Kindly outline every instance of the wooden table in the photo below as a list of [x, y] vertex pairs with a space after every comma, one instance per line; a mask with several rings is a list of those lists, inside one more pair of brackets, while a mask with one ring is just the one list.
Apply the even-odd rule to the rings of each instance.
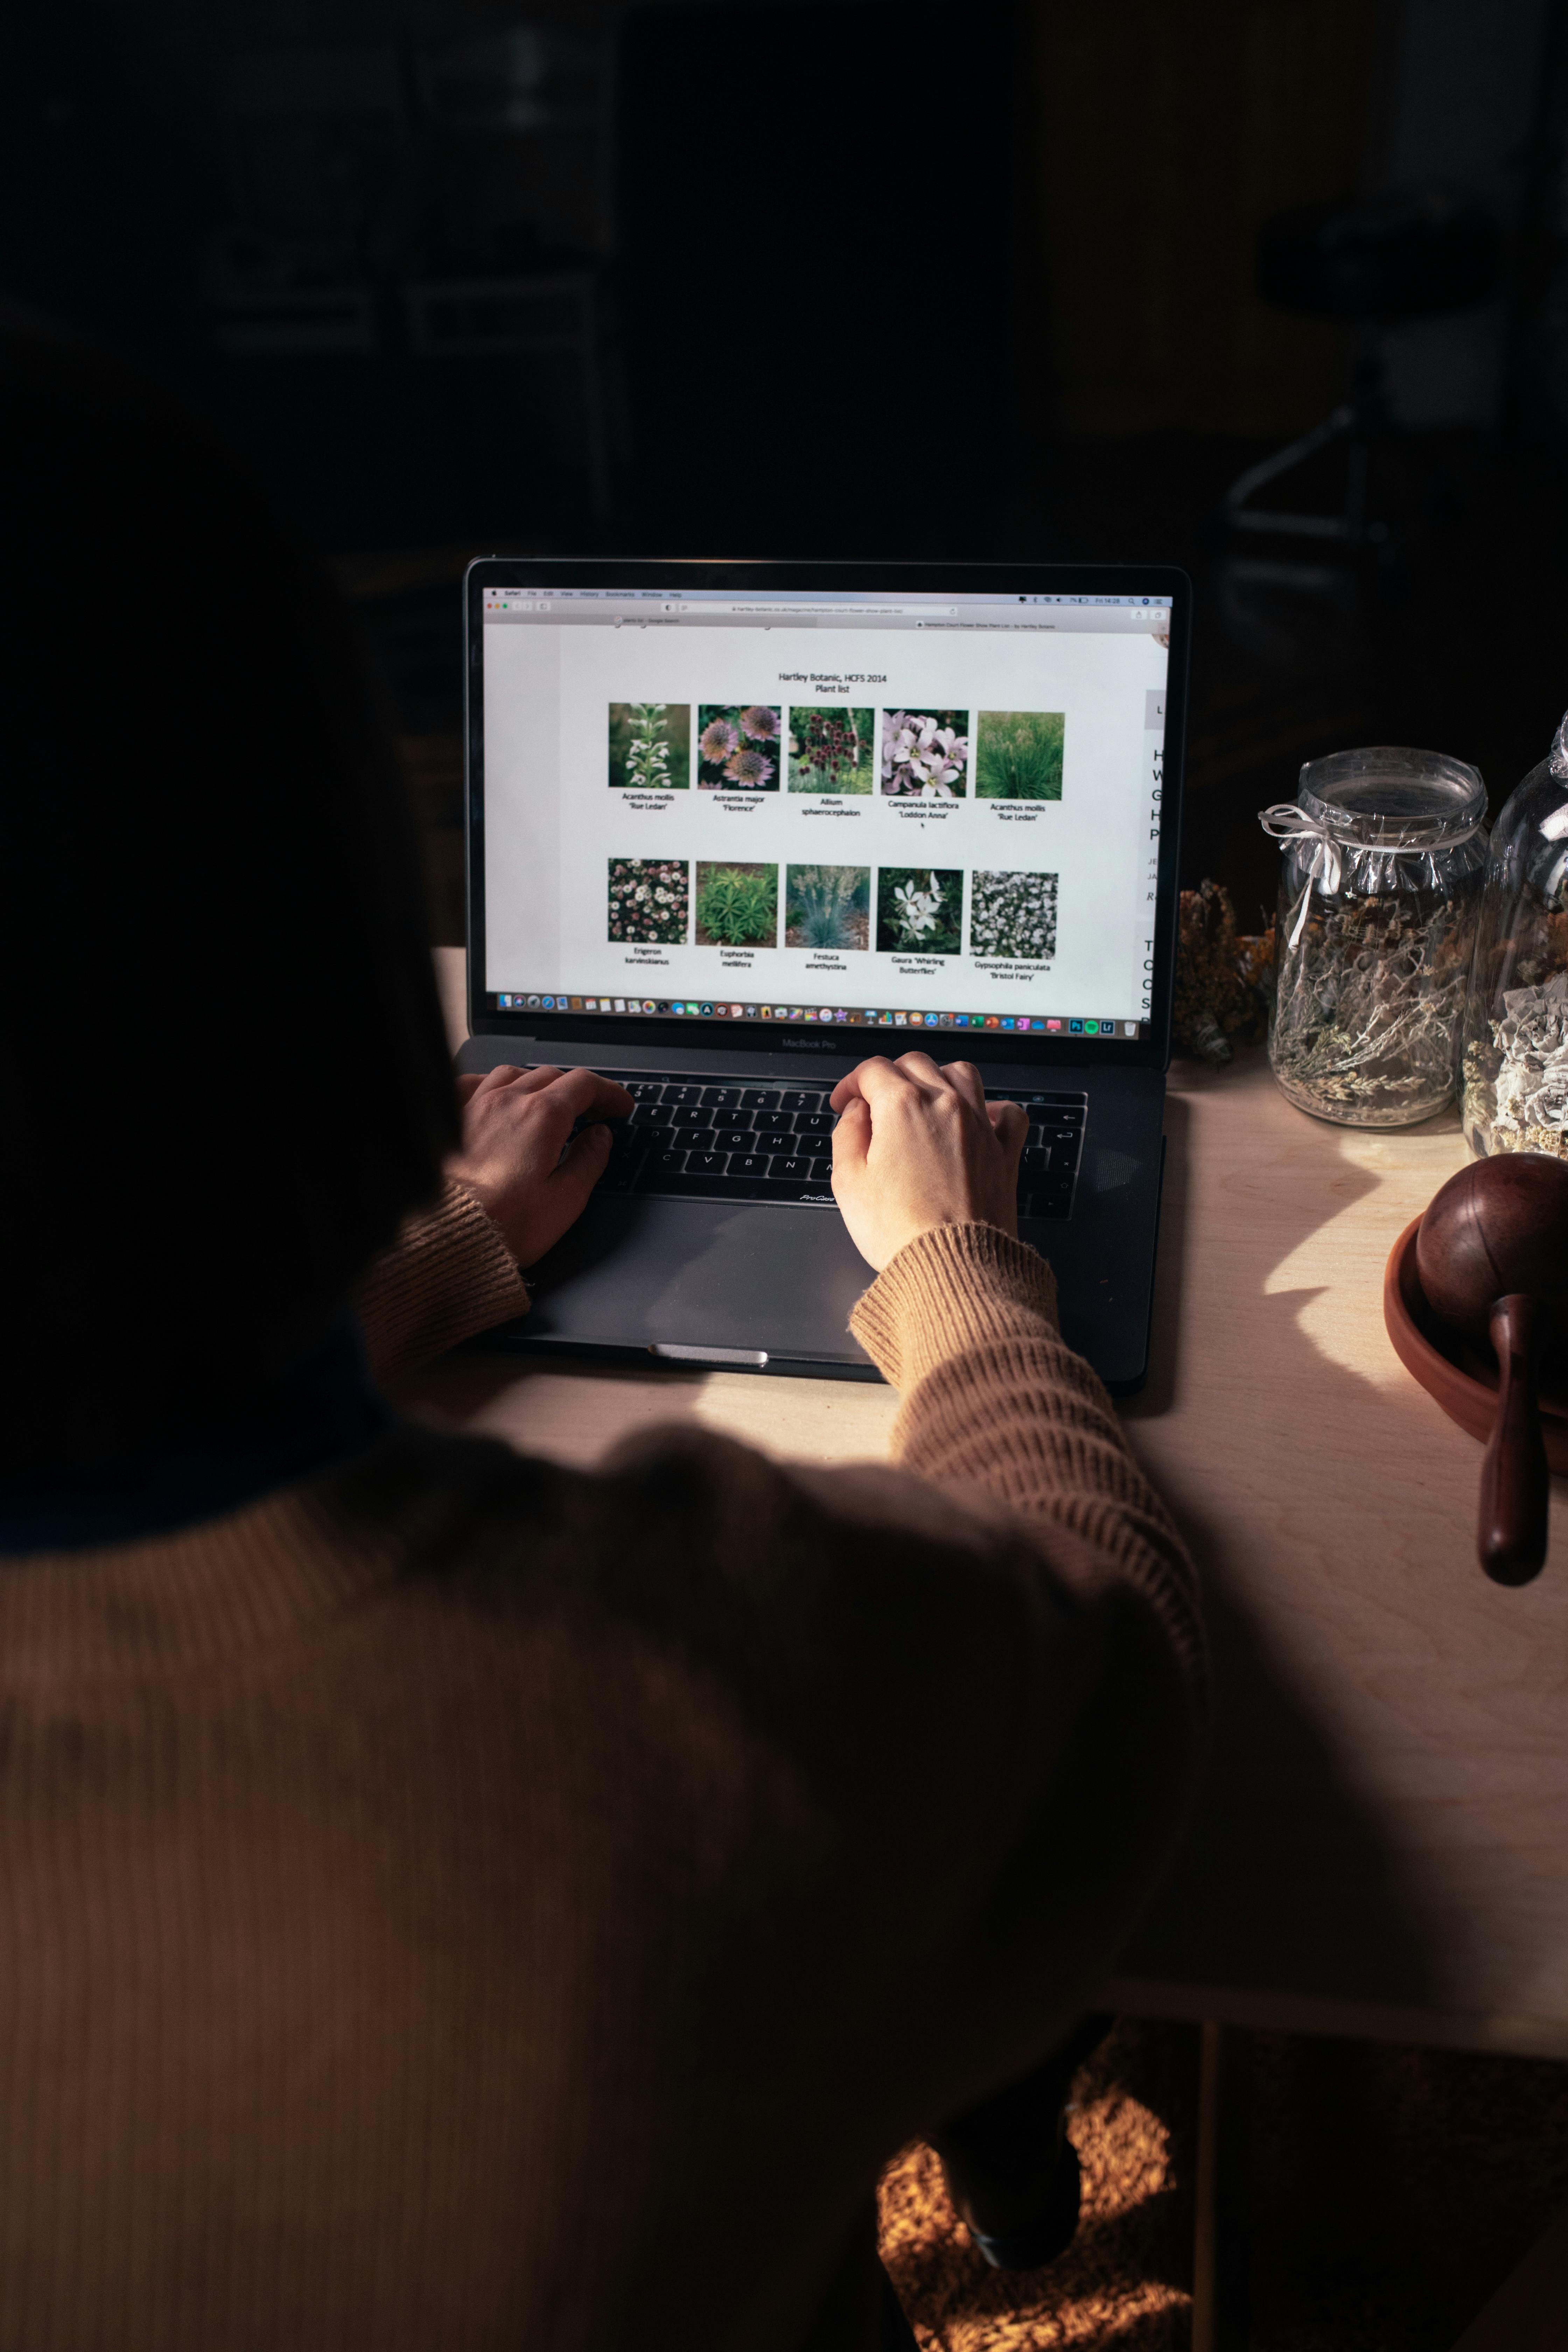
[[[1394, 1238], [1466, 1156], [1453, 1115], [1387, 1136], [1333, 1128], [1290, 1109], [1256, 1053], [1220, 1075], [1179, 1064], [1173, 1076], [1151, 1381], [1123, 1410], [1131, 1443], [1178, 1516], [1204, 1572], [1217, 1675], [1214, 1766], [1183, 1861], [1104, 1999], [1134, 2013], [1568, 2057], [1568, 1491], [1555, 1483], [1552, 1551], [1535, 1584], [1509, 1591], [1486, 1581], [1473, 1552], [1479, 1447], [1446, 1420], [1394, 1359], [1380, 1318], [1383, 1267]], [[884, 1454], [897, 1399], [884, 1387], [743, 1375], [567, 1371], [472, 1355], [448, 1360], [417, 1382], [407, 1400], [565, 1461], [590, 1462], [624, 1432], [662, 1420], [698, 1419], [785, 1457], [824, 1462]], [[461, 950], [438, 951], [453, 1036], [464, 1035]]]

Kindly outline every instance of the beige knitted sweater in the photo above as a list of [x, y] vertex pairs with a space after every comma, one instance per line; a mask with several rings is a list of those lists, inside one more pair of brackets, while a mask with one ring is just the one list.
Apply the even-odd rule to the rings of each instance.
[[[0, 1585], [0, 2352], [817, 2352], [870, 2346], [868, 2200], [884, 2159], [1044, 2055], [1091, 1993], [1168, 1853], [1191, 1781], [1200, 1712], [1201, 1635], [1191, 1570], [1093, 1375], [1056, 1337], [1052, 1277], [1033, 1253], [984, 1226], [936, 1232], [903, 1251], [860, 1301], [853, 1328], [902, 1395], [892, 1468], [803, 1474], [715, 1438], [671, 1429], [623, 1448], [593, 1475], [402, 1425], [324, 1476], [170, 1538], [11, 1562]], [[363, 1318], [383, 1374], [522, 1307], [521, 1281], [479, 1206], [454, 1187], [367, 1282]]]

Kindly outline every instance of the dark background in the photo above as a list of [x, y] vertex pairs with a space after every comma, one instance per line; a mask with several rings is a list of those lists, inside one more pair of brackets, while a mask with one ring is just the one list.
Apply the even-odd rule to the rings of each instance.
[[[1135, 0], [1111, 10], [1058, 0], [700, 0], [645, 7], [619, 0], [95, 0], [14, 20], [0, 40], [0, 287], [134, 349], [187, 386], [250, 452], [358, 602], [388, 680], [428, 845], [437, 936], [461, 937], [457, 580], [471, 552], [1123, 558], [1183, 562], [1199, 585], [1184, 875], [1230, 882], [1245, 923], [1273, 901], [1277, 852], [1255, 826], [1257, 807], [1291, 793], [1302, 759], [1359, 741], [1415, 741], [1476, 761], [1497, 804], [1546, 746], [1568, 694], [1560, 571], [1568, 435], [1568, 57], [1558, 0], [1219, 0], [1184, 9]], [[1361, 200], [1437, 178], [1466, 191], [1499, 226], [1503, 281], [1484, 306], [1396, 326], [1380, 342], [1393, 415], [1411, 437], [1376, 457], [1372, 502], [1389, 536], [1373, 547], [1224, 534], [1214, 520], [1226, 484], [1342, 397], [1352, 348], [1345, 329], [1258, 299], [1257, 239], [1272, 215], [1313, 199]], [[1342, 493], [1343, 457], [1327, 453], [1288, 485], [1289, 502], [1331, 511]]]

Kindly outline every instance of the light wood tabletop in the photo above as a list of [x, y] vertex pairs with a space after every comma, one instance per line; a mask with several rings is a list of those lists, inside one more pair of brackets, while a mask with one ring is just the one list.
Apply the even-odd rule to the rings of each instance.
[[[1123, 1410], [1131, 1444], [1175, 1511], [1203, 1570], [1215, 1662], [1215, 1737], [1207, 1786], [1182, 1863], [1105, 1995], [1110, 2004], [1148, 2014], [1568, 2056], [1568, 1488], [1554, 1481], [1552, 1554], [1538, 1581], [1511, 1591], [1488, 1583], [1473, 1551], [1480, 1447], [1445, 1418], [1395, 1359], [1382, 1325], [1381, 1280], [1391, 1244], [1466, 1154], [1454, 1116], [1379, 1135], [1325, 1125], [1287, 1106], [1257, 1051], [1218, 1074], [1179, 1063], [1172, 1074], [1151, 1381]], [[629, 1429], [694, 1418], [785, 1457], [821, 1462], [883, 1455], [898, 1399], [883, 1386], [736, 1374], [535, 1369], [525, 1360], [464, 1353], [410, 1383], [402, 1401], [563, 1460], [587, 1463]], [[461, 950], [437, 951], [453, 1037], [465, 1035]]]

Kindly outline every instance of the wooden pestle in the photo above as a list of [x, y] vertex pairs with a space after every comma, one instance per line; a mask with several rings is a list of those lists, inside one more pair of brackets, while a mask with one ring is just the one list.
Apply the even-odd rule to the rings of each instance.
[[1415, 1239], [1417, 1272], [1426, 1298], [1444, 1321], [1494, 1349], [1500, 1374], [1498, 1408], [1483, 1464], [1478, 1535], [1478, 1554], [1488, 1575], [1502, 1584], [1521, 1585], [1537, 1574], [1544, 1562], [1548, 1536], [1549, 1475], [1538, 1408], [1537, 1378], [1542, 1348], [1568, 1326], [1568, 1162], [1536, 1153], [1511, 1153], [1476, 1160], [1447, 1181], [1432, 1199]]

